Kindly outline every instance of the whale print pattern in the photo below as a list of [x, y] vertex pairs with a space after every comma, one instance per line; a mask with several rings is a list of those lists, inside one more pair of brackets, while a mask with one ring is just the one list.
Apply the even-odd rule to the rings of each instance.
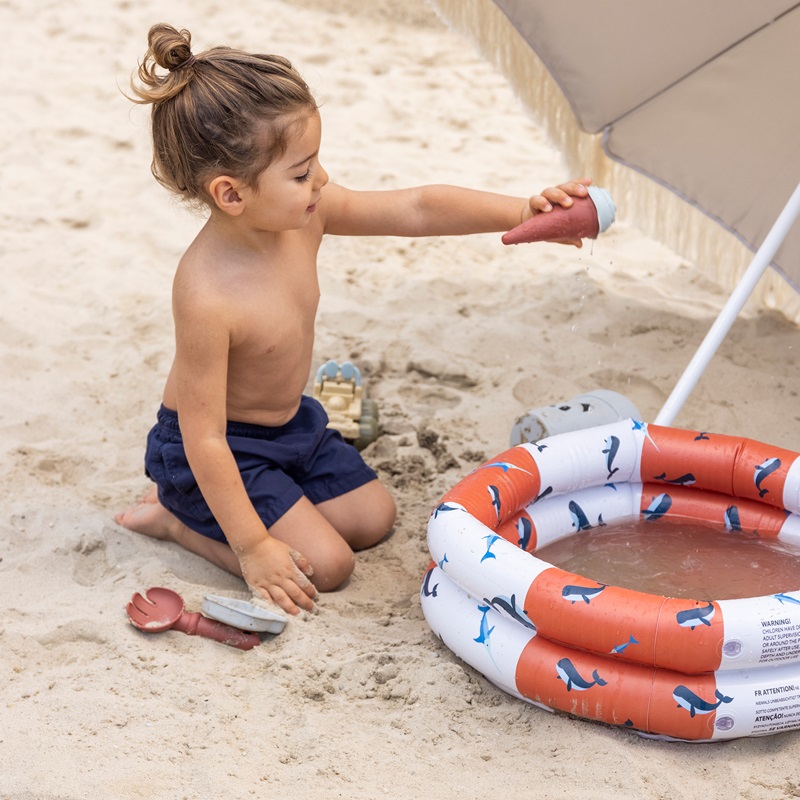
[[[726, 601], [662, 597], [599, 583], [538, 560], [535, 551], [541, 544], [620, 518], [621, 508], [653, 524], [667, 516], [709, 522], [730, 534], [800, 540], [800, 454], [750, 440], [702, 431], [673, 429], [630, 419], [613, 424], [561, 435], [506, 451], [474, 471], [444, 496], [431, 515], [428, 532], [433, 574], [426, 573], [421, 594], [423, 612], [441, 641], [503, 688], [532, 702], [632, 730], [689, 741], [714, 740], [800, 728], [800, 712], [780, 725], [758, 719], [752, 692], [761, 685], [800, 686], [800, 633], [785, 633], [781, 640], [790, 642], [790, 657], [770, 655], [766, 631], [800, 631], [800, 593], [792, 586], [768, 596]], [[469, 612], [469, 624], [459, 625], [458, 614]], [[495, 547], [500, 537], [516, 547]]]

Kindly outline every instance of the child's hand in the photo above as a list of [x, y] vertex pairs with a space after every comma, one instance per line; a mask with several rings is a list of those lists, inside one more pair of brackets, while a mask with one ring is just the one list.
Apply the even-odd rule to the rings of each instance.
[[248, 585], [254, 593], [272, 601], [288, 613], [296, 615], [301, 608], [308, 611], [314, 611], [314, 600], [317, 596], [316, 589], [309, 579], [313, 573], [313, 569], [305, 557], [281, 541], [269, 536], [245, 552], [238, 554], [243, 576]]
[[[557, 186], [544, 189], [541, 194], [532, 196], [529, 200], [527, 208], [523, 209], [521, 222], [524, 222], [539, 213], [547, 213], [552, 211], [554, 205], [559, 205], [568, 209], [573, 203], [572, 197], [587, 197], [587, 187], [592, 182], [590, 178], [580, 178]], [[557, 240], [557, 243], [573, 245], [582, 248], [582, 239], [569, 239]]]

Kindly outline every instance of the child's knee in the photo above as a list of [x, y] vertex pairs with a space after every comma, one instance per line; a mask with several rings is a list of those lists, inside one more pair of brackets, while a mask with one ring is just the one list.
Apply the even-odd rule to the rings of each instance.
[[344, 547], [332, 553], [328, 553], [324, 559], [314, 564], [314, 572], [312, 580], [317, 590], [321, 592], [327, 592], [336, 590], [349, 579], [355, 569], [355, 555], [349, 547]]
[[378, 500], [371, 505], [368, 512], [361, 520], [355, 531], [351, 535], [350, 542], [353, 549], [357, 551], [369, 548], [379, 543], [390, 533], [394, 526], [397, 512], [395, 502], [387, 492]]
[[397, 508], [395, 502], [391, 496], [387, 494], [387, 499], [384, 507], [382, 510], [382, 517], [380, 522], [379, 529], [382, 533], [381, 538], [386, 537], [393, 528], [395, 524], [397, 513]]
[[373, 524], [376, 534], [382, 538], [390, 532], [395, 523], [397, 512], [397, 508], [394, 500], [388, 492], [385, 492], [380, 502], [376, 504], [373, 517]]

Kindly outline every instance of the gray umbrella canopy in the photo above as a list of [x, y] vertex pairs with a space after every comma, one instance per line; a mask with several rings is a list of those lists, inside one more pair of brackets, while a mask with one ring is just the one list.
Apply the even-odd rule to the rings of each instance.
[[[507, 76], [525, 102], [561, 144], [568, 162], [591, 168], [588, 174], [610, 178], [611, 187], [636, 204], [637, 221], [650, 221], [643, 226], [727, 282], [742, 270], [734, 291], [655, 421], [669, 425], [770, 263], [778, 274], [762, 298], [800, 322], [800, 60], [800, 2], [779, 0], [564, 0], [432, 0], [449, 22], [473, 38]], [[703, 214], [676, 214], [666, 198], [678, 196]], [[745, 247], [720, 247], [713, 229], [731, 241], [730, 234]], [[648, 176], [652, 191], [627, 177], [638, 173]], [[607, 170], [612, 161], [630, 168]], [[744, 251], [752, 258], [745, 271]]]
[[[562, 90], [581, 127], [589, 133], [603, 132], [603, 147], [610, 157], [641, 171], [665, 185], [729, 229], [753, 250], [758, 249], [800, 179], [800, 3], [783, 0], [680, 0], [637, 2], [618, 0], [571, 0], [562, 3], [537, 0], [494, 0], [544, 63]], [[800, 225], [793, 226], [772, 264], [800, 290]]]
[[[446, 19], [470, 35], [493, 56], [537, 114], [551, 101], [528, 82], [542, 82], [512, 53], [514, 28], [523, 44], [538, 57], [560, 89], [582, 131], [601, 136], [604, 152], [612, 159], [649, 176], [715, 220], [751, 250], [757, 251], [800, 179], [800, 3], [781, 0], [593, 0], [433, 0]], [[794, 224], [771, 263], [795, 290], [800, 290], [800, 224]], [[566, 136], [560, 140], [566, 151], [576, 150], [575, 141]], [[494, 17], [504, 17], [504, 28]], [[688, 248], [687, 255], [700, 255]]]

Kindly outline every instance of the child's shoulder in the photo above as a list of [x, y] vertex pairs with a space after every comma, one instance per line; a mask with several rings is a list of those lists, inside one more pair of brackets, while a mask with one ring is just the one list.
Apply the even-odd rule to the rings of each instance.
[[223, 259], [203, 245], [198, 246], [197, 238], [180, 258], [175, 272], [172, 289], [173, 303], [184, 307], [199, 306], [207, 309], [217, 305], [223, 306], [229, 302], [230, 276], [226, 277]]

